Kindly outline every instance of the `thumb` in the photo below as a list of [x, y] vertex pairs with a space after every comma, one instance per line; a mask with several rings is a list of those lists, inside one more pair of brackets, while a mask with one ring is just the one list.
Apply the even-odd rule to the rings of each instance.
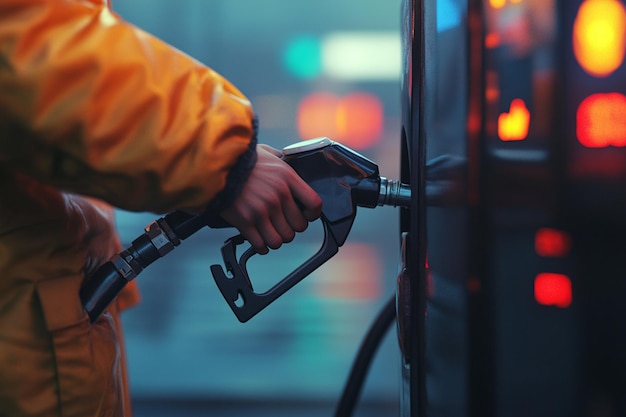
[[259, 144], [257, 146], [279, 158], [282, 157], [282, 151], [279, 150], [274, 148], [273, 147], [266, 144]]

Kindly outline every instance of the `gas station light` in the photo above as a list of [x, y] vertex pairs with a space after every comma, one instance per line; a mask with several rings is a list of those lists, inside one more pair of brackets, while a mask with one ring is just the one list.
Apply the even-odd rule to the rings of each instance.
[[381, 137], [383, 126], [383, 106], [377, 96], [364, 92], [355, 92], [342, 97], [331, 93], [318, 92], [307, 95], [299, 104], [297, 114], [297, 125], [300, 138], [310, 138], [322, 136], [328, 136], [351, 148], [358, 149], [364, 149], [374, 144]]
[[488, 33], [485, 37], [485, 47], [489, 49], [493, 49], [499, 46], [500, 44], [500, 34], [496, 32], [490, 32], [492, 33]]
[[574, 23], [573, 34], [573, 43], [574, 53], [578, 62], [584, 70], [592, 76], [605, 77], [614, 72], [623, 63], [626, 44], [626, 10], [623, 4], [618, 0], [586, 0], [581, 4]]
[[308, 95], [301, 100], [298, 106], [297, 115], [297, 126], [300, 138], [305, 139], [323, 136], [333, 137], [332, 134], [336, 132], [336, 111], [339, 99], [335, 94], [323, 92], [317, 92]]
[[[489, 0], [489, 3], [492, 8], [496, 9], [500, 9], [504, 8], [507, 2], [507, 0]], [[512, 4], [516, 4], [521, 3], [522, 0], [510, 0], [508, 1]]]
[[623, 94], [612, 92], [614, 93], [603, 93], [593, 94], [585, 99], [578, 107], [576, 118], [576, 132], [578, 140], [583, 146], [590, 148], [601, 148], [610, 146], [621, 147], [626, 146], [626, 98]]
[[525, 104], [524, 101], [518, 98], [513, 100], [511, 103], [509, 112], [501, 114], [498, 119], [498, 136], [503, 141], [517, 141], [527, 139], [530, 120], [530, 113]]
[[567, 255], [571, 248], [571, 238], [569, 234], [563, 231], [549, 228], [540, 228], [535, 235], [535, 250], [538, 255], [544, 257], [563, 257]]
[[327, 76], [334, 79], [352, 81], [398, 81], [401, 71], [401, 39], [399, 34], [394, 32], [381, 32], [330, 32], [322, 36], [305, 35], [294, 37], [286, 46], [283, 52], [283, 65], [290, 74], [301, 79], [314, 79], [321, 76]]
[[355, 147], [360, 148], [366, 148], [374, 143], [380, 136], [382, 132], [383, 120], [383, 111], [381, 102], [376, 96], [366, 93], [357, 93], [346, 95], [339, 103], [336, 120], [338, 131], [338, 137], [346, 138], [346, 143], [354, 143]]
[[506, 3], [506, 0], [489, 0], [489, 3], [492, 8], [496, 9], [500, 9], [504, 7]]
[[[372, 244], [347, 242], [341, 249], [343, 255], [334, 259], [334, 262], [324, 265], [325, 273], [315, 277], [312, 281], [316, 295], [323, 298], [334, 299], [359, 300], [374, 300], [380, 297], [383, 291], [381, 279], [382, 273], [382, 263], [380, 254]], [[336, 277], [343, 277], [337, 280]]]
[[437, 7], [436, 26], [438, 32], [446, 31], [461, 24], [462, 20], [462, 7], [456, 0], [437, 0]]
[[368, 81], [379, 80], [395, 81], [399, 79], [401, 71], [401, 40], [400, 35], [394, 32], [336, 32], [327, 34], [322, 41], [321, 52], [322, 69], [323, 73], [335, 79]]
[[321, 47], [319, 39], [313, 36], [300, 36], [292, 39], [286, 48], [283, 57], [285, 66], [289, 72], [299, 78], [306, 79], [311, 79], [317, 77], [321, 72]]
[[534, 284], [534, 291], [535, 299], [540, 305], [554, 306], [562, 308], [566, 308], [570, 306], [572, 302], [572, 291], [571, 280], [567, 275], [555, 273], [549, 273], [545, 272], [537, 275]]

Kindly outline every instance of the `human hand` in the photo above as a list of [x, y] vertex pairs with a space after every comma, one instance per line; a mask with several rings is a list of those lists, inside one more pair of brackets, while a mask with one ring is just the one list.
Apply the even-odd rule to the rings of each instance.
[[257, 145], [257, 160], [241, 193], [232, 205], [220, 213], [221, 217], [236, 228], [258, 253], [265, 254], [271, 249], [277, 249], [284, 243], [292, 241], [296, 232], [303, 232], [307, 227], [309, 222], [314, 220], [320, 216], [322, 207], [322, 200], [314, 190], [285, 162], [281, 158], [281, 152], [267, 145]]

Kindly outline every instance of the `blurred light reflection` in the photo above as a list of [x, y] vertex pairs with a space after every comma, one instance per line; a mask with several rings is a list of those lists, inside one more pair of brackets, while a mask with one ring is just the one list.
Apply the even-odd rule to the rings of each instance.
[[585, 99], [578, 108], [576, 119], [576, 132], [579, 142], [584, 146], [590, 148], [601, 148], [610, 146], [621, 147], [626, 146], [626, 98], [623, 94], [612, 92], [614, 93], [603, 93], [593, 94]]
[[623, 63], [626, 46], [626, 9], [620, 0], [586, 0], [581, 4], [574, 23], [573, 36], [573, 46], [575, 55], [582, 68], [591, 75], [598, 77], [605, 77], [611, 74]]
[[498, 119], [498, 136], [503, 141], [517, 141], [526, 139], [528, 135], [530, 120], [530, 113], [522, 99], [514, 99], [511, 103], [509, 112], [501, 114]]
[[381, 281], [383, 269], [379, 251], [374, 245], [363, 243], [346, 243], [341, 250], [341, 255], [324, 269], [324, 273], [314, 279], [314, 290], [317, 295], [324, 298], [351, 299], [374, 300], [382, 295], [382, 285]]
[[554, 306], [562, 308], [566, 308], [570, 306], [572, 302], [572, 286], [570, 278], [566, 275], [557, 273], [549, 273], [545, 272], [537, 275], [534, 285], [534, 291], [535, 299], [539, 304], [549, 306]]
[[322, 67], [325, 74], [333, 78], [352, 81], [357, 80], [399, 80], [401, 68], [401, 40], [398, 32], [333, 32], [325, 36], [322, 42]]
[[303, 98], [298, 107], [297, 124], [300, 137], [305, 139], [317, 137], [326, 136], [338, 141], [347, 146], [356, 149], [364, 149], [370, 147], [382, 136], [384, 118], [382, 104], [379, 98], [366, 92], [355, 92], [342, 96], [326, 92], [315, 92]]

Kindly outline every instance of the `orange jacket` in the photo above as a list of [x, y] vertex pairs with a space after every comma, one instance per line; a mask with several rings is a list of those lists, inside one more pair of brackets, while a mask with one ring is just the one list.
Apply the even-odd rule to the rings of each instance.
[[90, 325], [77, 295], [83, 278], [120, 249], [107, 205], [91, 198], [97, 198], [126, 210], [166, 212], [176, 209], [202, 210], [209, 202], [226, 205], [233, 200], [255, 161], [253, 111], [247, 99], [223, 77], [177, 50], [125, 22], [108, 9], [104, 0], [0, 0], [0, 415], [21, 416], [130, 416], [124, 377], [123, 346], [116, 312], [121, 303], [113, 304], [97, 323]]

